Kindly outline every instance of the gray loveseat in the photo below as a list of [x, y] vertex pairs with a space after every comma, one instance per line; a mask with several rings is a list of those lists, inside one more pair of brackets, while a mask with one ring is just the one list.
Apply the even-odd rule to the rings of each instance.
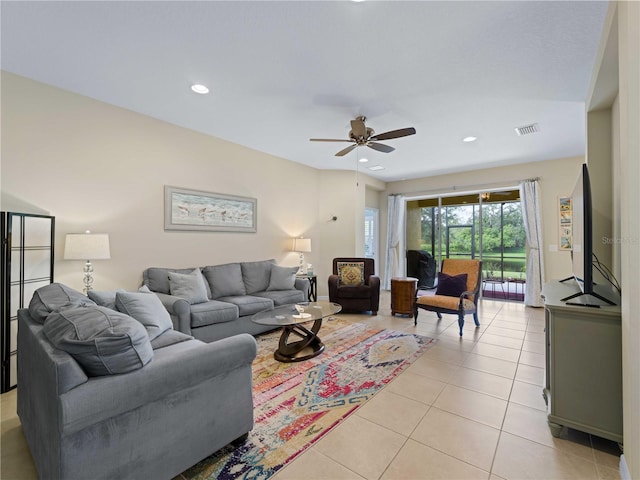
[[246, 333], [211, 343], [204, 343], [167, 327], [171, 320], [155, 295], [125, 292], [119, 306], [137, 316], [136, 301], [154, 299], [167, 321], [155, 321], [155, 313], [142, 320], [144, 324], [125, 314], [94, 303], [79, 293], [57, 283], [37, 290], [28, 309], [18, 310], [18, 414], [40, 478], [45, 479], [170, 479], [234, 440], [243, 440], [253, 425], [253, 411], [251, 365], [256, 353], [256, 341]]
[[[143, 284], [156, 293], [171, 316], [175, 329], [206, 342], [210, 342], [241, 333], [258, 334], [274, 328], [253, 323], [250, 318], [255, 313], [281, 305], [297, 303], [308, 300], [309, 283], [307, 279], [296, 278], [297, 267], [283, 267], [276, 265], [274, 259], [261, 261], [233, 263], [195, 268], [179, 269], [151, 267], [143, 271]], [[194, 287], [176, 293], [171, 275], [176, 273], [180, 276], [195, 274], [198, 278], [197, 271], [201, 272], [206, 293], [198, 294], [193, 291]]]

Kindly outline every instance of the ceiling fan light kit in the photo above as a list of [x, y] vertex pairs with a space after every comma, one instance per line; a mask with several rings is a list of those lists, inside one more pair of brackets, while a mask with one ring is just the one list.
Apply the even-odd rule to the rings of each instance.
[[374, 150], [385, 153], [389, 153], [395, 150], [394, 148], [385, 144], [379, 143], [380, 140], [388, 140], [407, 136], [415, 134], [416, 130], [412, 127], [389, 131], [376, 135], [373, 129], [365, 125], [366, 117], [362, 116], [358, 116], [355, 120], [351, 120], [351, 130], [349, 133], [349, 139], [333, 139], [311, 138], [310, 141], [334, 142], [350, 142], [352, 144], [336, 153], [335, 156], [343, 156], [360, 146], [366, 146]]

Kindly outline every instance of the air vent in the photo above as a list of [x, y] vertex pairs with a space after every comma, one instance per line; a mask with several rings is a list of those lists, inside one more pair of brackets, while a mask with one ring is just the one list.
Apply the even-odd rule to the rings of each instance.
[[536, 122], [532, 124], [526, 125], [524, 126], [516, 127], [515, 130], [518, 136], [521, 136], [536, 133], [540, 131], [539, 126]]

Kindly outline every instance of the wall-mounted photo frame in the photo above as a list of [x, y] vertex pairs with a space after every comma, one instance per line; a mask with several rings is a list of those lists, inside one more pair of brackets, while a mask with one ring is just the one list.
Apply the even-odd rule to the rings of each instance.
[[241, 232], [255, 233], [257, 229], [257, 199], [253, 198], [187, 189], [171, 186], [165, 186], [164, 215], [164, 230], [199, 231]]
[[572, 250], [572, 212], [571, 197], [559, 197], [559, 250]]

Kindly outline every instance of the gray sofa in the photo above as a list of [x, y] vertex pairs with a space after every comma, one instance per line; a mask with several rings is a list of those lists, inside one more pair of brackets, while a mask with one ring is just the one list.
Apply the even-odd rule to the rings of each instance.
[[[167, 327], [172, 321], [154, 294], [120, 293], [134, 302], [118, 302], [139, 317], [135, 302], [152, 298], [167, 318], [157, 321], [155, 312], [141, 320], [96, 304], [81, 294], [56, 283], [37, 290], [28, 309], [18, 310], [18, 414], [40, 478], [45, 479], [170, 479], [234, 440], [243, 440], [253, 425], [253, 410], [251, 364], [256, 355], [256, 341], [251, 335], [242, 334], [211, 343], [205, 343]], [[110, 328], [102, 328], [100, 322], [106, 322]]]
[[[250, 318], [255, 313], [281, 305], [296, 303], [308, 300], [309, 280], [295, 277], [296, 267], [283, 267], [276, 265], [274, 259], [261, 261], [229, 263], [221, 265], [180, 269], [151, 267], [143, 271], [143, 285], [156, 293], [171, 316], [175, 329], [206, 342], [210, 342], [241, 333], [258, 334], [274, 328], [253, 323]], [[194, 292], [194, 288], [183, 290], [176, 295], [172, 274], [176, 273], [181, 275], [196, 274], [201, 271], [206, 294]]]

